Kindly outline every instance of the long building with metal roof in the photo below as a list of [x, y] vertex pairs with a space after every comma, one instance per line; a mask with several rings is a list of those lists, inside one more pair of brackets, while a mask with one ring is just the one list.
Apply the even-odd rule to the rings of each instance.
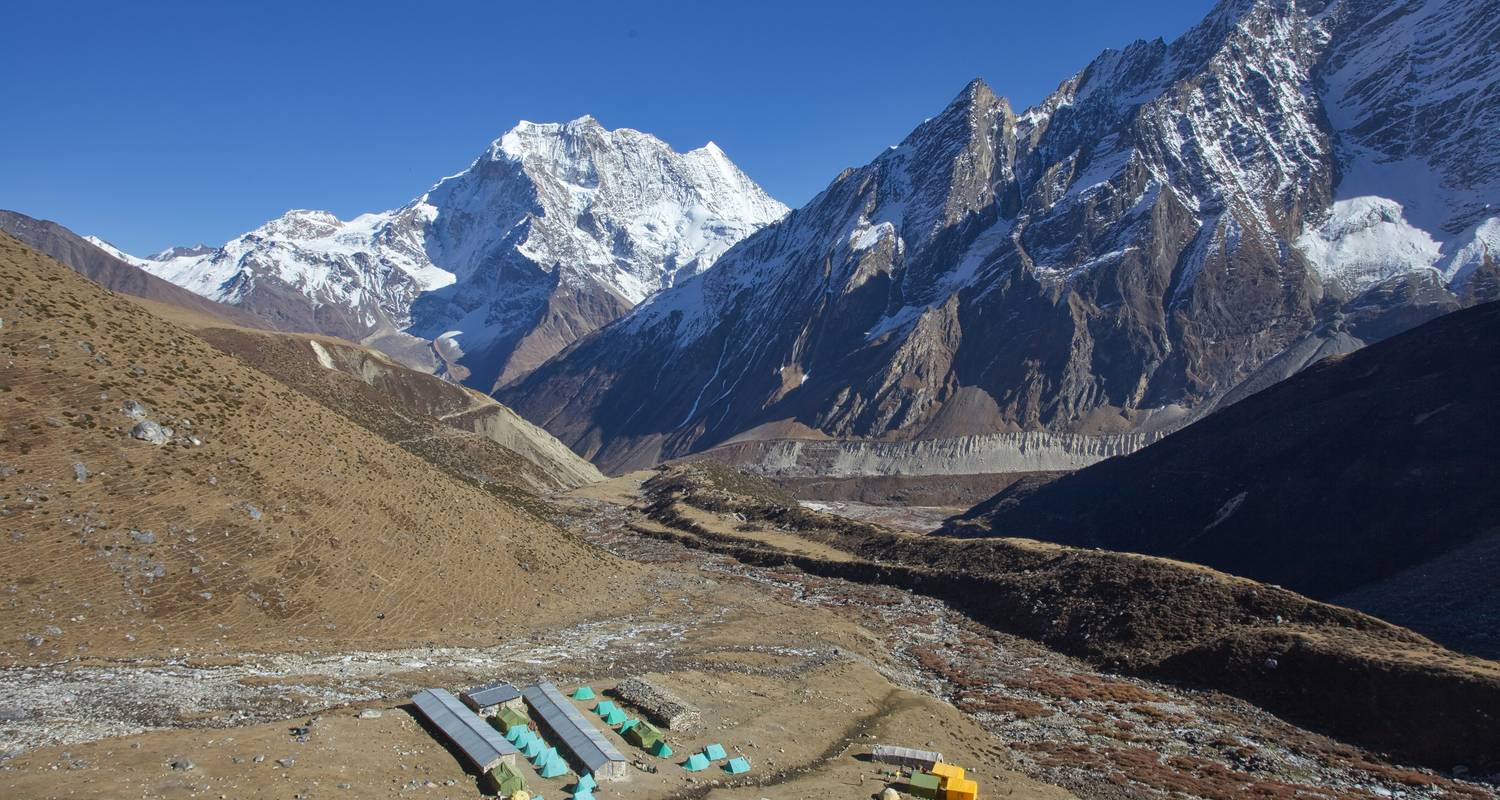
[[623, 755], [567, 698], [552, 682], [542, 682], [522, 690], [523, 697], [532, 710], [533, 719], [550, 731], [558, 742], [559, 750], [564, 751], [582, 774], [591, 774], [598, 780], [622, 780], [628, 777], [628, 765]]
[[514, 765], [519, 751], [494, 728], [463, 704], [450, 692], [440, 689], [425, 689], [413, 696], [412, 701], [418, 712], [443, 734], [482, 773], [493, 769], [503, 762]]

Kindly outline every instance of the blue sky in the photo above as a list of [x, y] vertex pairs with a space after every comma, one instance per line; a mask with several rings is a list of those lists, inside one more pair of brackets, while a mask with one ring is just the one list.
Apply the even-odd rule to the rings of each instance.
[[591, 113], [607, 126], [648, 130], [683, 151], [713, 140], [772, 194], [794, 207], [806, 201], [845, 167], [864, 163], [945, 105], [972, 77], [981, 77], [1019, 108], [1039, 100], [1106, 47], [1121, 47], [1138, 38], [1175, 38], [1208, 12], [1211, 0], [1127, 3], [1116, 0], [1052, 0], [1048, 2], [854, 2], [632, 3], [382, 2], [355, 4], [295, 2], [56, 2], [11, 8], [0, 65], [7, 80], [0, 136], [0, 205], [103, 237], [137, 254], [201, 241], [216, 245], [291, 208], [328, 209], [343, 217], [399, 206], [445, 175], [457, 172], [517, 120], [556, 121]]

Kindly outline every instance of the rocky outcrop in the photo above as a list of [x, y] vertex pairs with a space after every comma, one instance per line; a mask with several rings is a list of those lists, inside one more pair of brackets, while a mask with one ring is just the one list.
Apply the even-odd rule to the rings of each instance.
[[757, 474], [780, 478], [960, 475], [1078, 470], [1107, 458], [1132, 453], [1160, 438], [1159, 434], [1141, 433], [1093, 436], [1035, 431], [900, 442], [811, 440], [734, 441], [688, 457], [687, 461], [710, 460]]

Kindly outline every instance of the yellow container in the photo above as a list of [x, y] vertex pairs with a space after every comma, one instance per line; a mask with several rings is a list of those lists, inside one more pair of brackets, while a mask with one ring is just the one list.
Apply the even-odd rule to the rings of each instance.
[[943, 800], [978, 800], [978, 785], [976, 781], [966, 779], [961, 777], [947, 779], [943, 789]]
[[944, 762], [937, 762], [929, 771], [931, 774], [936, 775], [946, 784], [949, 780], [956, 779], [962, 780], [965, 776], [965, 770], [963, 767]]

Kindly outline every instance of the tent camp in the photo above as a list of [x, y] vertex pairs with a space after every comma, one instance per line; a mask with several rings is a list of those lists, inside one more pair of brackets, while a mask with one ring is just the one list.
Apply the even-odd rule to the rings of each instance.
[[509, 764], [504, 763], [485, 774], [483, 784], [487, 790], [502, 797], [511, 797], [514, 793], [527, 790], [526, 782], [522, 774]]
[[566, 762], [560, 755], [553, 751], [550, 758], [537, 766], [538, 773], [541, 777], [550, 779], [562, 776], [568, 772], [568, 768]]
[[412, 703], [420, 715], [424, 718], [458, 749], [479, 772], [487, 772], [503, 762], [515, 763], [516, 748], [487, 723], [445, 689], [426, 689], [413, 696]]
[[532, 718], [542, 728], [548, 731], [581, 773], [590, 772], [599, 780], [622, 780], [628, 777], [628, 765], [623, 755], [579, 710], [555, 685], [549, 682], [543, 682], [523, 689], [523, 697], [532, 710]]
[[503, 706], [493, 718], [497, 727], [508, 735], [513, 730], [518, 727], [523, 728], [529, 726], [529, 719], [521, 712], [508, 706]]
[[682, 765], [685, 770], [691, 772], [697, 772], [707, 769], [710, 765], [709, 761], [702, 753], [695, 753], [686, 760]]
[[624, 737], [631, 744], [649, 751], [662, 741], [662, 733], [657, 727], [648, 722], [640, 721], [637, 724], [625, 730]]

